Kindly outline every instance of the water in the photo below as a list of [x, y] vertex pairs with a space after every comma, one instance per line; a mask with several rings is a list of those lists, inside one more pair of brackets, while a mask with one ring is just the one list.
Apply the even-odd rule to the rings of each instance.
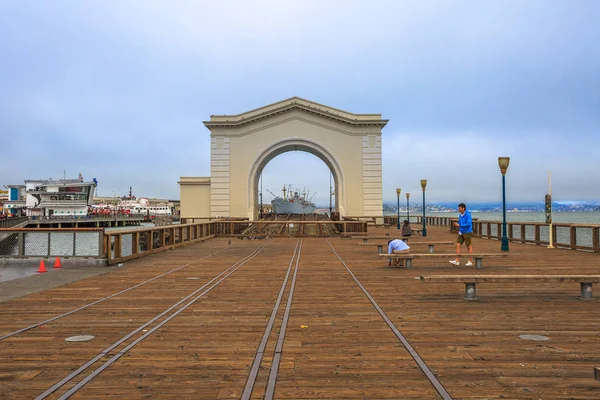
[[[553, 223], [590, 224], [600, 225], [600, 212], [554, 212], [552, 215]], [[532, 222], [545, 223], [545, 212], [507, 212], [507, 222]], [[483, 212], [471, 211], [473, 218], [478, 218], [479, 220], [494, 221], [502, 221], [502, 212]], [[458, 217], [458, 211], [454, 212], [427, 212], [426, 216]], [[384, 215], [389, 216], [396, 216], [398, 213], [390, 212], [385, 212]], [[406, 212], [400, 212], [400, 219], [406, 219]], [[417, 213], [410, 216], [420, 216], [423, 214]]]

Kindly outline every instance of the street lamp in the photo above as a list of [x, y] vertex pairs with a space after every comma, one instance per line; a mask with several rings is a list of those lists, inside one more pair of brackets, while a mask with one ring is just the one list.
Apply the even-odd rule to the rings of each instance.
[[498, 157], [498, 164], [500, 168], [502, 175], [502, 188], [503, 210], [503, 221], [502, 230], [501, 247], [501, 251], [509, 252], [509, 242], [507, 236], [506, 211], [505, 181], [505, 176], [507, 169], [509, 165], [510, 157]]
[[399, 199], [401, 191], [401, 189], [400, 188], [396, 188], [397, 198], [397, 228], [399, 231], [400, 227], [400, 219], [399, 203]]
[[407, 219], [409, 222], [410, 225], [409, 207], [409, 203], [410, 193], [406, 193], [407, 205]]
[[423, 196], [423, 210], [422, 229], [422, 236], [427, 236], [425, 218], [426, 220], [425, 211], [426, 207], [425, 202], [425, 193], [427, 184], [427, 180], [423, 178], [420, 182], [422, 188]]

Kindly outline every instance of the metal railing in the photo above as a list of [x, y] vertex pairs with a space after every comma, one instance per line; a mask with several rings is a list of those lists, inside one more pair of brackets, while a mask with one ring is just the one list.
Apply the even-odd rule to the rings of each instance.
[[339, 233], [353, 232], [358, 233], [362, 233], [367, 232], [367, 222], [363, 221], [295, 221], [297, 220], [277, 221], [275, 220], [269, 221], [260, 220], [262, 221], [245, 221], [241, 222], [225, 221], [212, 222], [215, 226], [215, 234], [219, 236], [235, 236], [242, 235], [247, 230], [252, 227], [257, 226], [259, 231], [264, 231], [265, 226], [280, 226], [279, 233], [275, 233], [271, 232], [265, 235], [272, 237], [281, 236], [300, 235], [299, 227], [309, 225], [332, 226]]
[[[580, 224], [552, 223], [553, 237], [553, 247], [569, 248], [575, 250], [582, 250], [600, 252], [600, 225]], [[507, 236], [510, 242], [526, 243], [538, 245], [549, 245], [549, 225], [544, 223], [530, 222], [507, 222]], [[502, 235], [502, 221], [477, 221], [473, 220], [473, 226], [474, 236], [492, 239], [500, 240]], [[451, 217], [448, 225], [451, 231], [456, 231], [453, 223], [459, 220]]]
[[88, 257], [101, 258], [104, 256], [103, 251], [103, 229], [93, 228], [61, 229], [31, 228], [6, 228], [0, 230], [0, 257], [14, 257], [18, 258], [31, 257], [52, 257], [56, 256], [71, 257]]

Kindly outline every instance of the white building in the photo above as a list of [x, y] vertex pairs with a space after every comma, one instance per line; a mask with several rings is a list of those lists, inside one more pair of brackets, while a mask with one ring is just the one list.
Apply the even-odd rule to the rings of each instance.
[[79, 179], [61, 179], [57, 180], [26, 180], [24, 185], [6, 185], [10, 189], [8, 204], [14, 208], [24, 208], [27, 216], [49, 217], [53, 216], [78, 217], [87, 215], [88, 208], [93, 202], [93, 196], [97, 185], [96, 182], [83, 182]]

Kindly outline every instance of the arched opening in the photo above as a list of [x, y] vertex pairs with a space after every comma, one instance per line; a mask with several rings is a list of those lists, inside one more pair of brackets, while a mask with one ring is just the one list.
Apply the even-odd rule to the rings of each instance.
[[343, 174], [338, 162], [326, 148], [315, 142], [306, 139], [294, 138], [290, 138], [275, 143], [265, 149], [255, 160], [249, 172], [248, 179], [248, 189], [247, 208], [249, 212], [248, 218], [257, 219], [259, 214], [259, 184], [261, 174], [269, 162], [279, 155], [289, 152], [298, 151], [309, 153], [321, 159], [330, 171], [333, 178], [333, 189], [335, 193], [335, 203], [333, 207], [334, 212], [343, 214], [345, 207], [345, 187]]

